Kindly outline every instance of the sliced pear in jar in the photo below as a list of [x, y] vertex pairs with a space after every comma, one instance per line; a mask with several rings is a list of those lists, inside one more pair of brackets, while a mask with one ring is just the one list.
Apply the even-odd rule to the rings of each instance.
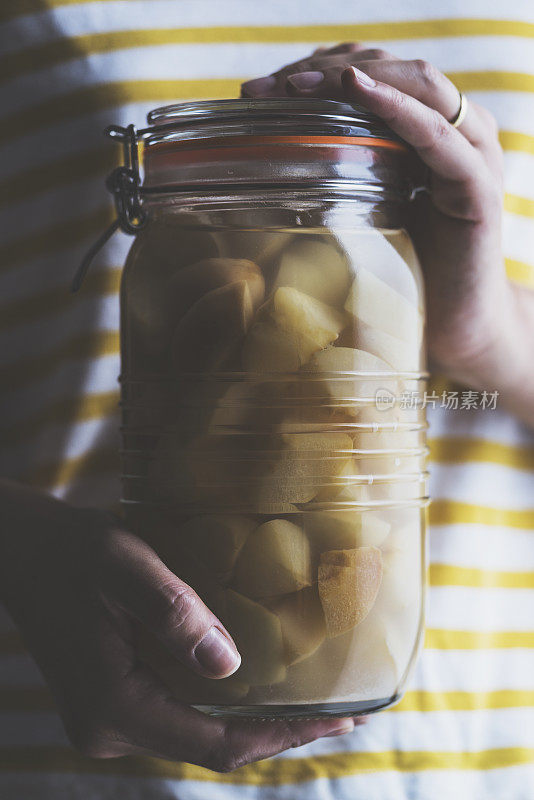
[[422, 336], [423, 324], [421, 311], [400, 293], [367, 269], [358, 268], [355, 273], [354, 279], [344, 305], [345, 310], [362, 322], [381, 331], [411, 344], [420, 344]]
[[351, 336], [356, 346], [383, 360], [394, 370], [402, 372], [419, 370], [421, 366], [421, 355], [420, 344], [416, 342], [409, 343], [377, 328], [369, 326], [364, 323], [357, 323], [356, 327]]
[[282, 633], [286, 651], [288, 665], [292, 665], [309, 656], [322, 644], [326, 635], [326, 627], [321, 603], [317, 591], [317, 587], [313, 586], [271, 601], [268, 606], [280, 619]]
[[[346, 314], [296, 289], [289, 287], [277, 288], [270, 300], [259, 310], [257, 319], [243, 348], [243, 365], [246, 370], [255, 372], [274, 371], [292, 371], [306, 363], [312, 355], [337, 339], [348, 318]], [[259, 331], [255, 329], [261, 325]]]
[[291, 593], [311, 585], [312, 581], [310, 550], [307, 538], [300, 527], [284, 519], [275, 519], [260, 525], [247, 539], [241, 551], [235, 567], [234, 585], [237, 590], [249, 597], [258, 598]]
[[360, 413], [364, 404], [375, 399], [378, 390], [385, 390], [396, 395], [400, 393], [400, 382], [390, 378], [366, 376], [359, 377], [357, 373], [391, 373], [392, 367], [382, 359], [368, 352], [351, 347], [330, 346], [314, 354], [302, 370], [318, 375], [320, 379], [312, 383], [312, 390], [319, 396], [328, 398], [344, 413], [356, 418]]
[[259, 478], [255, 499], [263, 504], [281, 502], [296, 504], [309, 502], [320, 492], [324, 485], [341, 473], [351, 459], [352, 440], [346, 433], [281, 433], [272, 437], [271, 442], [272, 454], [265, 466], [265, 474]]
[[235, 591], [228, 588], [225, 592], [225, 601], [224, 622], [234, 641], [242, 658], [242, 663], [235, 675], [238, 680], [253, 685], [264, 685], [283, 681], [286, 673], [285, 660], [285, 653], [281, 626], [279, 618], [265, 607]]
[[328, 551], [321, 554], [318, 572], [318, 582], [319, 594], [325, 616], [328, 637], [333, 638], [342, 634], [361, 623], [374, 606], [382, 578], [382, 555], [378, 548], [371, 546], [365, 546], [350, 550]]
[[253, 308], [256, 309], [263, 303], [265, 291], [265, 284], [263, 276], [258, 265], [249, 260], [216, 257], [207, 259], [182, 267], [175, 272], [169, 283], [168, 290], [174, 298], [173, 313], [176, 323], [206, 293], [240, 281], [245, 281], [248, 286]]
[[314, 552], [319, 553], [369, 546], [380, 547], [389, 534], [391, 527], [389, 523], [367, 510], [362, 511], [345, 509], [341, 510], [309, 511], [304, 518], [304, 526]]
[[186, 548], [192, 552], [216, 575], [223, 580], [227, 580], [231, 574], [237, 558], [248, 537], [257, 526], [256, 521], [246, 516], [221, 514], [223, 515], [203, 515], [192, 518], [185, 523], [181, 525], [177, 533]]
[[196, 302], [179, 322], [175, 330], [172, 343], [172, 359], [175, 373], [192, 373], [216, 371], [228, 366], [238, 349], [252, 321], [253, 315], [253, 306], [248, 281], [238, 281], [206, 293]]
[[347, 258], [332, 242], [328, 242], [320, 237], [296, 237], [282, 253], [276, 278], [273, 288], [292, 287], [331, 306], [342, 306], [349, 290], [350, 278]]

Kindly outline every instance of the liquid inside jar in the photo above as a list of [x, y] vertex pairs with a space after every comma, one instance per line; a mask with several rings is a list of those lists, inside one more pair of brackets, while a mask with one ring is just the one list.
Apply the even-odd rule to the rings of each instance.
[[214, 713], [284, 716], [371, 711], [387, 705], [399, 696], [421, 636], [424, 580], [425, 493], [425, 414], [417, 400], [422, 388], [424, 314], [420, 272], [411, 242], [404, 230], [345, 226], [244, 226], [191, 222], [191, 215], [168, 211], [156, 214], [130, 250], [122, 287], [122, 373], [124, 506], [129, 524], [153, 545], [170, 569], [191, 585], [232, 634], [243, 660], [234, 675], [218, 681], [196, 677], [166, 652], [146, 630], [140, 633], [139, 650], [179, 699]]

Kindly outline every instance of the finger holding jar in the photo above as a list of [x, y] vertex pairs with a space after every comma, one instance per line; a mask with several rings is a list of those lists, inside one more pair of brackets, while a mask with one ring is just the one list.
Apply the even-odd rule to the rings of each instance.
[[431, 367], [454, 380], [474, 388], [498, 390], [502, 402], [529, 424], [534, 422], [534, 378], [529, 367], [534, 338], [534, 292], [508, 281], [502, 249], [503, 161], [496, 121], [487, 109], [469, 100], [466, 116], [456, 125], [462, 97], [454, 84], [433, 65], [419, 59], [404, 61], [384, 52], [367, 50], [359, 43], [353, 47], [344, 44], [338, 51], [322, 50], [273, 74], [276, 80], [267, 93], [264, 86], [246, 83], [242, 91], [247, 96], [287, 96], [341, 100], [357, 103], [382, 119], [413, 148], [427, 167], [426, 193], [420, 193], [414, 202], [408, 226], [425, 274], [428, 315], [428, 348]]

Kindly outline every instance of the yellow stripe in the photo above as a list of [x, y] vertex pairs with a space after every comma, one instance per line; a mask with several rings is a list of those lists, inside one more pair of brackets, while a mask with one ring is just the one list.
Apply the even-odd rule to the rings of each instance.
[[287, 784], [297, 784], [320, 779], [334, 780], [359, 774], [392, 771], [407, 773], [431, 770], [477, 770], [484, 771], [532, 764], [534, 760], [534, 749], [525, 747], [495, 748], [479, 751], [462, 752], [454, 751], [407, 751], [397, 750], [381, 752], [343, 751], [311, 757], [271, 759], [263, 760], [240, 768], [230, 773], [216, 773], [204, 768], [181, 762], [172, 762], [149, 758], [87, 759], [66, 747], [16, 747], [4, 748], [0, 751], [1, 767], [4, 771], [21, 772], [91, 774], [165, 778], [231, 785], [275, 786]]
[[60, 250], [77, 245], [82, 240], [99, 236], [111, 222], [115, 215], [110, 204], [89, 213], [73, 219], [62, 221], [36, 233], [24, 235], [0, 247], [0, 272], [4, 272], [25, 261], [34, 258], [44, 258], [51, 255]]
[[434, 500], [430, 506], [429, 515], [431, 525], [460, 524], [475, 524], [516, 528], [523, 529], [534, 529], [534, 509], [519, 510], [511, 509], [503, 509], [447, 500]]
[[503, 150], [513, 152], [522, 152], [530, 155], [534, 155], [534, 136], [515, 131], [501, 130], [499, 133], [499, 139]]
[[[55, 125], [79, 116], [130, 103], [175, 101], [179, 99], [209, 99], [239, 96], [241, 83], [246, 77], [229, 79], [225, 78], [170, 80], [144, 80], [112, 82], [80, 89], [40, 103], [6, 117], [0, 131], [0, 145], [12, 140], [30, 130], [34, 133], [40, 127]], [[458, 87], [464, 91], [502, 90], [507, 91], [534, 91], [534, 74], [496, 71], [480, 72], [453, 72], [448, 75]]]
[[60, 345], [51, 352], [30, 358], [20, 359], [4, 368], [0, 369], [0, 384], [12, 391], [18, 390], [24, 386], [44, 378], [66, 361], [75, 360], [92, 359], [109, 355], [113, 355], [119, 352], [120, 343], [118, 331], [109, 331], [105, 330], [77, 336]]
[[431, 586], [466, 586], [478, 588], [521, 588], [534, 589], [534, 571], [498, 571], [461, 567], [443, 564], [431, 564], [429, 568], [429, 580]]
[[0, 182], [0, 207], [22, 202], [44, 192], [59, 188], [89, 178], [94, 178], [101, 174], [103, 178], [120, 162], [120, 149], [109, 142], [103, 146], [83, 151], [19, 172]]
[[508, 278], [513, 281], [522, 285], [526, 288], [534, 289], [534, 265], [507, 258], [505, 259], [506, 271]]
[[510, 35], [530, 38], [534, 36], [534, 24], [518, 22], [511, 20], [465, 20], [445, 19], [344, 25], [288, 26], [235, 26], [124, 30], [71, 37], [27, 48], [0, 59], [0, 73], [6, 81], [34, 71], [54, 66], [73, 59], [100, 53], [108, 53], [124, 49], [185, 44], [261, 43], [268, 44], [309, 42], [314, 45], [325, 41], [368, 40], [395, 40], [465, 36], [501, 36]]
[[528, 73], [501, 71], [491, 71], [466, 71], [446, 73], [449, 78], [460, 90], [465, 92], [484, 91], [534, 92], [534, 74]]
[[424, 646], [431, 649], [446, 650], [468, 650], [514, 648], [534, 648], [534, 631], [493, 631], [487, 632], [440, 629], [426, 628]]
[[512, 214], [534, 218], [534, 200], [516, 195], [512, 194], [505, 194], [504, 201], [504, 207], [505, 211]]
[[491, 463], [522, 470], [534, 470], [534, 445], [530, 446], [508, 445], [497, 442], [474, 438], [451, 437], [430, 439], [429, 443], [431, 460], [438, 463], [447, 463], [460, 464], [478, 462]]
[[63, 123], [81, 115], [93, 114], [106, 109], [132, 103], [151, 102], [156, 104], [167, 101], [171, 102], [181, 99], [212, 99], [239, 96], [241, 79], [201, 79], [177, 80], [143, 80], [112, 82], [77, 90], [31, 106], [4, 119], [0, 132], [0, 144], [4, 144], [30, 131], [34, 133], [41, 127]]
[[499, 690], [483, 692], [451, 691], [437, 692], [415, 691], [407, 691], [400, 703], [390, 709], [389, 712], [423, 712], [427, 713], [445, 711], [474, 711], [486, 709], [496, 709], [526, 707], [534, 706], [534, 691], [516, 690]]
[[2, 443], [3, 447], [11, 446], [27, 439], [35, 437], [43, 428], [56, 424], [60, 424], [66, 428], [85, 421], [107, 417], [117, 412], [119, 396], [117, 391], [86, 395], [85, 396], [64, 398], [52, 404], [26, 420], [18, 426], [14, 426], [2, 434]]
[[20, 478], [30, 485], [44, 489], [58, 488], [69, 484], [74, 481], [96, 475], [109, 473], [119, 475], [120, 466], [119, 461], [119, 447], [118, 442], [116, 448], [112, 449], [93, 450], [81, 456], [54, 462], [50, 464], [44, 464], [30, 471]]
[[[498, 690], [483, 692], [452, 691], [434, 692], [420, 690], [407, 692], [400, 703], [386, 710], [386, 713], [408, 712], [431, 713], [453, 711], [476, 711], [490, 709], [525, 708], [534, 706], [534, 691], [518, 690]], [[46, 687], [0, 688], [0, 712], [25, 712], [56, 711], [56, 704], [50, 691]]]
[[42, 320], [49, 316], [55, 316], [72, 307], [76, 301], [82, 301], [89, 297], [103, 297], [118, 293], [122, 271], [121, 267], [107, 267], [93, 272], [89, 272], [84, 281], [83, 288], [77, 295], [73, 296], [66, 285], [20, 299], [0, 307], [0, 331], [11, 327]]

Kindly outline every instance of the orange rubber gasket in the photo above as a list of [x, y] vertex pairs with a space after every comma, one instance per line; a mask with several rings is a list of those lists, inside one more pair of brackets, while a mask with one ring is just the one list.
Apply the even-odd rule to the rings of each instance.
[[403, 143], [375, 137], [327, 136], [268, 135], [261, 136], [238, 135], [240, 136], [212, 137], [202, 139], [184, 140], [176, 142], [161, 142], [150, 145], [145, 149], [149, 151], [192, 149], [199, 149], [217, 146], [233, 147], [237, 145], [278, 144], [291, 144], [348, 145], [382, 147], [403, 151], [409, 149]]

